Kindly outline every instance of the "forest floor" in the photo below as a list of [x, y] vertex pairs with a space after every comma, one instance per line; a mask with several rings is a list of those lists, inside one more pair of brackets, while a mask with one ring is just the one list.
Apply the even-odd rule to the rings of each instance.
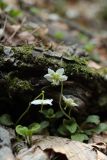
[[[107, 160], [107, 120], [106, 116], [107, 108], [107, 29], [107, 4], [106, 0], [54, 0], [8, 0], [0, 0], [0, 6], [0, 58], [0, 79], [2, 79], [2, 73], [5, 74], [5, 78], [11, 86], [9, 89], [9, 95], [5, 96], [13, 101], [16, 100], [18, 107], [22, 100], [19, 95], [12, 90], [15, 85], [19, 83], [16, 91], [21, 89], [22, 82], [25, 86], [24, 91], [30, 91], [33, 96], [27, 93], [31, 100], [35, 95], [32, 90], [40, 85], [44, 88], [45, 84], [47, 85], [41, 78], [42, 73], [41, 73], [37, 75], [38, 79], [35, 81], [34, 76], [31, 81], [38, 82], [35, 86], [29, 85], [27, 81], [31, 82], [30, 76], [25, 82], [24, 75], [20, 75], [25, 72], [20, 70], [20, 69], [31, 68], [36, 66], [33, 64], [26, 66], [28, 62], [32, 62], [34, 60], [29, 61], [28, 56], [26, 59], [27, 51], [25, 49], [26, 54], [23, 58], [20, 66], [20, 56], [16, 56], [22, 49], [16, 50], [15, 47], [25, 47], [35, 48], [36, 52], [45, 53], [47, 52], [47, 57], [50, 56], [54, 61], [54, 57], [61, 59], [59, 64], [53, 67], [51, 63], [46, 62], [47, 66], [42, 66], [42, 70], [45, 67], [58, 69], [58, 65], [64, 68], [69, 81], [65, 83], [64, 88], [68, 85], [67, 94], [69, 93], [69, 85], [75, 84], [71, 88], [75, 89], [76, 85], [76, 92], [79, 91], [80, 97], [76, 98], [75, 93], [69, 98], [75, 106], [87, 104], [89, 103], [89, 106], [98, 104], [101, 108], [103, 105], [103, 112], [100, 107], [101, 113], [96, 111], [92, 114], [93, 110], [90, 111], [87, 117], [83, 118], [84, 115], [74, 112], [73, 113], [74, 117], [70, 118], [71, 110], [66, 105], [64, 109], [60, 108], [60, 112], [53, 108], [45, 110], [41, 110], [36, 113], [39, 118], [39, 122], [26, 127], [33, 120], [27, 119], [21, 123], [22, 118], [27, 114], [27, 109], [17, 121], [13, 116], [13, 122], [7, 112], [1, 111], [0, 122], [0, 135], [3, 139], [7, 138], [7, 142], [3, 141], [4, 152], [6, 150], [7, 155], [2, 155], [3, 150], [0, 150], [1, 160], [7, 160], [9, 154], [11, 160], [57, 160], [77, 160], [93, 159], [97, 160], [96, 155], [95, 155], [98, 149], [98, 156], [99, 160]], [[69, 60], [80, 65], [74, 73], [69, 78], [69, 72], [65, 66], [70, 63]], [[86, 71], [88, 71], [87, 67], [91, 68], [92, 72], [89, 70], [88, 74], [92, 76], [91, 78], [81, 75], [82, 71], [81, 66], [86, 67]], [[16, 57], [17, 61], [12, 68], [12, 72], [8, 69], [3, 68], [2, 61], [4, 66], [9, 66], [9, 61], [13, 62]], [[55, 93], [53, 87], [45, 90], [49, 92], [49, 98], [52, 92], [57, 102], [57, 94], [56, 90], [61, 90], [56, 88], [55, 89]], [[7, 151], [4, 144], [10, 147], [10, 140], [16, 141], [11, 143], [15, 154], [11, 153], [11, 150]], [[88, 143], [91, 146], [87, 146], [87, 144], [73, 141], [74, 143], [66, 138]], [[5, 94], [0, 94], [0, 105], [4, 106], [2, 98]], [[62, 65], [62, 52], [64, 53], [66, 62]], [[45, 136], [32, 137], [33, 132], [37, 134], [38, 133]], [[100, 72], [100, 77], [99, 79], [93, 71]], [[99, 96], [93, 100], [91, 105], [90, 99], [94, 96]], [[44, 98], [44, 93], [42, 91], [38, 96]], [[60, 70], [59, 76], [63, 76], [64, 72]], [[54, 137], [55, 138], [49, 136], [58, 136], [63, 137], [62, 139]], [[78, 76], [84, 81], [79, 83]], [[17, 139], [14, 130], [14, 125], [16, 127]], [[9, 82], [8, 77], [16, 81]], [[7, 129], [12, 136], [8, 137]], [[24, 105], [29, 104], [29, 97], [26, 104], [24, 101]], [[70, 149], [72, 149], [75, 156], [72, 155]], [[35, 51], [31, 53], [35, 58]], [[92, 77], [96, 81], [92, 83]], [[45, 68], [42, 72], [46, 74]], [[61, 99], [59, 99], [59, 107], [61, 102]], [[79, 151], [77, 156], [76, 148]], [[1, 58], [4, 52], [5, 56]], [[41, 71], [40, 68], [35, 71]], [[65, 148], [58, 145], [60, 144], [65, 147]], [[42, 65], [46, 64], [41, 61]], [[23, 112], [20, 110], [19, 115]], [[56, 101], [54, 105], [58, 105]], [[65, 113], [69, 111], [69, 115]], [[17, 113], [13, 113], [17, 117]], [[39, 114], [43, 114], [40, 118]], [[90, 147], [85, 151], [84, 151], [87, 147]], [[46, 79], [52, 82], [49, 78]], [[3, 132], [6, 135], [3, 137]], [[49, 99], [48, 100], [48, 104], [50, 104]], [[22, 139], [26, 141], [23, 143]], [[17, 152], [18, 149], [22, 151]], [[88, 99], [87, 103], [84, 102]], [[28, 124], [25, 123], [29, 120]], [[15, 50], [17, 54], [14, 54]], [[85, 65], [85, 59], [87, 62]], [[17, 78], [13, 78], [15, 75]], [[35, 105], [33, 101], [31, 103]], [[8, 102], [4, 103], [8, 105]], [[13, 130], [9, 129], [13, 127]], [[91, 152], [92, 148], [94, 151]], [[91, 82], [92, 84], [87, 84]], [[37, 61], [33, 62], [37, 63]], [[11, 94], [15, 93], [15, 95]]]

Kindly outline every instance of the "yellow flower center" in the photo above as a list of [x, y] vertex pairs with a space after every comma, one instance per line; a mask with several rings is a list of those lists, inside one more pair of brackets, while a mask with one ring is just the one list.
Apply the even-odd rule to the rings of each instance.
[[52, 74], [52, 76], [53, 80], [58, 81], [60, 80], [60, 75], [57, 73], [56, 73]]

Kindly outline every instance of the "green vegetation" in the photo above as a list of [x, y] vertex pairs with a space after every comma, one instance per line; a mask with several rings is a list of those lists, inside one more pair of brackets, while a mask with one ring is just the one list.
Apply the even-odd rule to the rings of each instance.
[[22, 126], [23, 125], [18, 125], [16, 128], [16, 132], [17, 134], [22, 136], [25, 140], [29, 147], [32, 145], [32, 135], [38, 133], [38, 132], [40, 129], [40, 124], [38, 123], [34, 123], [32, 124], [28, 127]]
[[64, 38], [64, 33], [60, 31], [58, 31], [54, 33], [54, 38], [56, 38], [58, 40], [63, 40]]
[[[48, 69], [48, 75], [47, 73], [44, 77], [50, 82], [53, 87], [57, 86], [61, 84], [61, 90], [59, 98], [59, 106], [57, 110], [58, 111], [55, 111], [53, 106], [50, 108], [46, 109], [45, 110], [43, 106], [46, 105], [52, 105], [52, 99], [44, 99], [44, 91], [41, 92], [29, 105], [26, 109], [24, 113], [22, 113], [22, 114], [17, 121], [16, 124], [19, 124], [21, 119], [22, 119], [29, 110], [32, 104], [33, 105], [41, 105], [39, 112], [39, 113], [43, 115], [44, 117], [45, 122], [41, 122], [45, 129], [47, 128], [48, 132], [52, 133], [51, 132], [51, 129], [54, 128], [56, 133], [61, 135], [62, 136], [70, 138], [73, 140], [77, 140], [83, 142], [83, 141], [87, 141], [91, 135], [92, 136], [94, 133], [98, 133], [99, 134], [107, 130], [107, 126], [106, 123], [101, 123], [100, 121], [100, 117], [96, 115], [89, 115], [86, 120], [79, 124], [78, 123], [74, 117], [72, 117], [72, 110], [79, 105], [71, 98], [67, 98], [63, 96], [63, 81], [66, 81], [68, 77], [65, 75], [64, 74], [64, 70], [65, 69], [61, 68], [57, 70], [56, 71], [56, 72], [51, 69]], [[32, 126], [32, 124], [28, 127], [23, 126], [19, 125], [16, 126], [16, 131], [19, 135], [23, 136], [29, 146], [33, 145], [32, 144], [32, 135], [39, 132], [41, 127], [39, 123], [34, 123]], [[55, 124], [57, 120], [58, 118], [61, 122], [58, 127], [58, 128], [55, 129], [55, 125]]]

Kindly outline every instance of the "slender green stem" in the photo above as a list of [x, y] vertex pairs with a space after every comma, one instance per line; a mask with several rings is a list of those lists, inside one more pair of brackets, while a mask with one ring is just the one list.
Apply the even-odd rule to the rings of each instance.
[[[27, 113], [29, 110], [31, 106], [31, 104], [30, 102], [27, 108], [20, 116], [16, 122], [15, 125], [16, 126]], [[44, 97], [44, 91], [42, 91], [34, 100], [38, 99], [40, 96]]]
[[31, 133], [28, 137], [28, 144], [30, 148], [32, 145], [32, 135]]
[[69, 115], [70, 117], [71, 113], [72, 108], [70, 108], [69, 111]]
[[42, 91], [50, 87], [50, 85], [46, 86], [45, 85], [42, 89]]
[[17, 125], [25, 115], [29, 110], [31, 106], [30, 102], [27, 108], [21, 115], [16, 122], [15, 125]]
[[71, 118], [63, 109], [61, 103], [61, 101], [63, 93], [63, 82], [61, 82], [61, 91], [59, 101], [59, 105], [62, 112], [68, 119], [72, 119]]

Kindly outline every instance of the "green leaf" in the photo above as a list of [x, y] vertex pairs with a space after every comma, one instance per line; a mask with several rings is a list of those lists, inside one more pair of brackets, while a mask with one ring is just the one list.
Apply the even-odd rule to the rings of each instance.
[[107, 131], [107, 124], [105, 123], [101, 123], [94, 129], [93, 130], [94, 132], [100, 134], [102, 132]]
[[49, 108], [47, 112], [48, 116], [52, 116], [54, 113], [54, 111], [51, 107], [50, 110]]
[[39, 132], [39, 131], [41, 127], [39, 123], [31, 123], [33, 124], [29, 125], [29, 129], [32, 134]]
[[75, 133], [76, 131], [78, 126], [76, 122], [72, 122], [71, 124], [65, 126], [67, 130], [71, 133]]
[[93, 133], [93, 129], [87, 129], [89, 130], [84, 130], [85, 133], [89, 136], [91, 136]]
[[51, 108], [50, 108], [47, 110], [38, 111], [41, 113], [47, 118], [52, 119], [50, 118], [55, 118], [54, 110]]
[[58, 32], [55, 32], [54, 37], [55, 38], [59, 40], [65, 39], [64, 38], [64, 33], [60, 31], [56, 31]]
[[71, 139], [73, 140], [82, 142], [89, 139], [87, 135], [82, 133], [76, 133], [78, 134], [71, 135]]
[[26, 127], [21, 125], [17, 125], [16, 128], [16, 133], [24, 137], [29, 135], [29, 129]]
[[0, 7], [1, 9], [5, 9], [7, 6], [7, 4], [2, 0], [0, 0]]
[[74, 118], [70, 119], [72, 120], [64, 120], [63, 123], [65, 128], [71, 133], [75, 133], [78, 127], [78, 126]]
[[95, 46], [95, 45], [91, 43], [87, 43], [84, 47], [85, 50], [90, 53], [94, 50]]
[[92, 123], [98, 125], [100, 123], [100, 119], [99, 116], [95, 115], [92, 115], [88, 116], [85, 122], [88, 123]]
[[21, 12], [21, 10], [14, 9], [10, 7], [10, 9], [8, 6], [6, 9], [5, 7], [5, 12], [6, 12], [12, 17], [17, 18], [15, 17], [20, 17], [24, 14]]
[[47, 128], [49, 126], [49, 122], [48, 121], [44, 121], [40, 123], [41, 129], [41, 130]]
[[60, 111], [59, 111], [55, 113], [55, 118], [58, 118], [56, 119], [63, 117], [63, 113]]
[[0, 124], [8, 126], [10, 126], [14, 124], [11, 119], [11, 116], [8, 114], [2, 114], [4, 115], [0, 116]]
[[62, 125], [58, 128], [58, 132], [62, 135], [65, 136], [69, 135], [69, 132], [68, 134], [66, 128]]

